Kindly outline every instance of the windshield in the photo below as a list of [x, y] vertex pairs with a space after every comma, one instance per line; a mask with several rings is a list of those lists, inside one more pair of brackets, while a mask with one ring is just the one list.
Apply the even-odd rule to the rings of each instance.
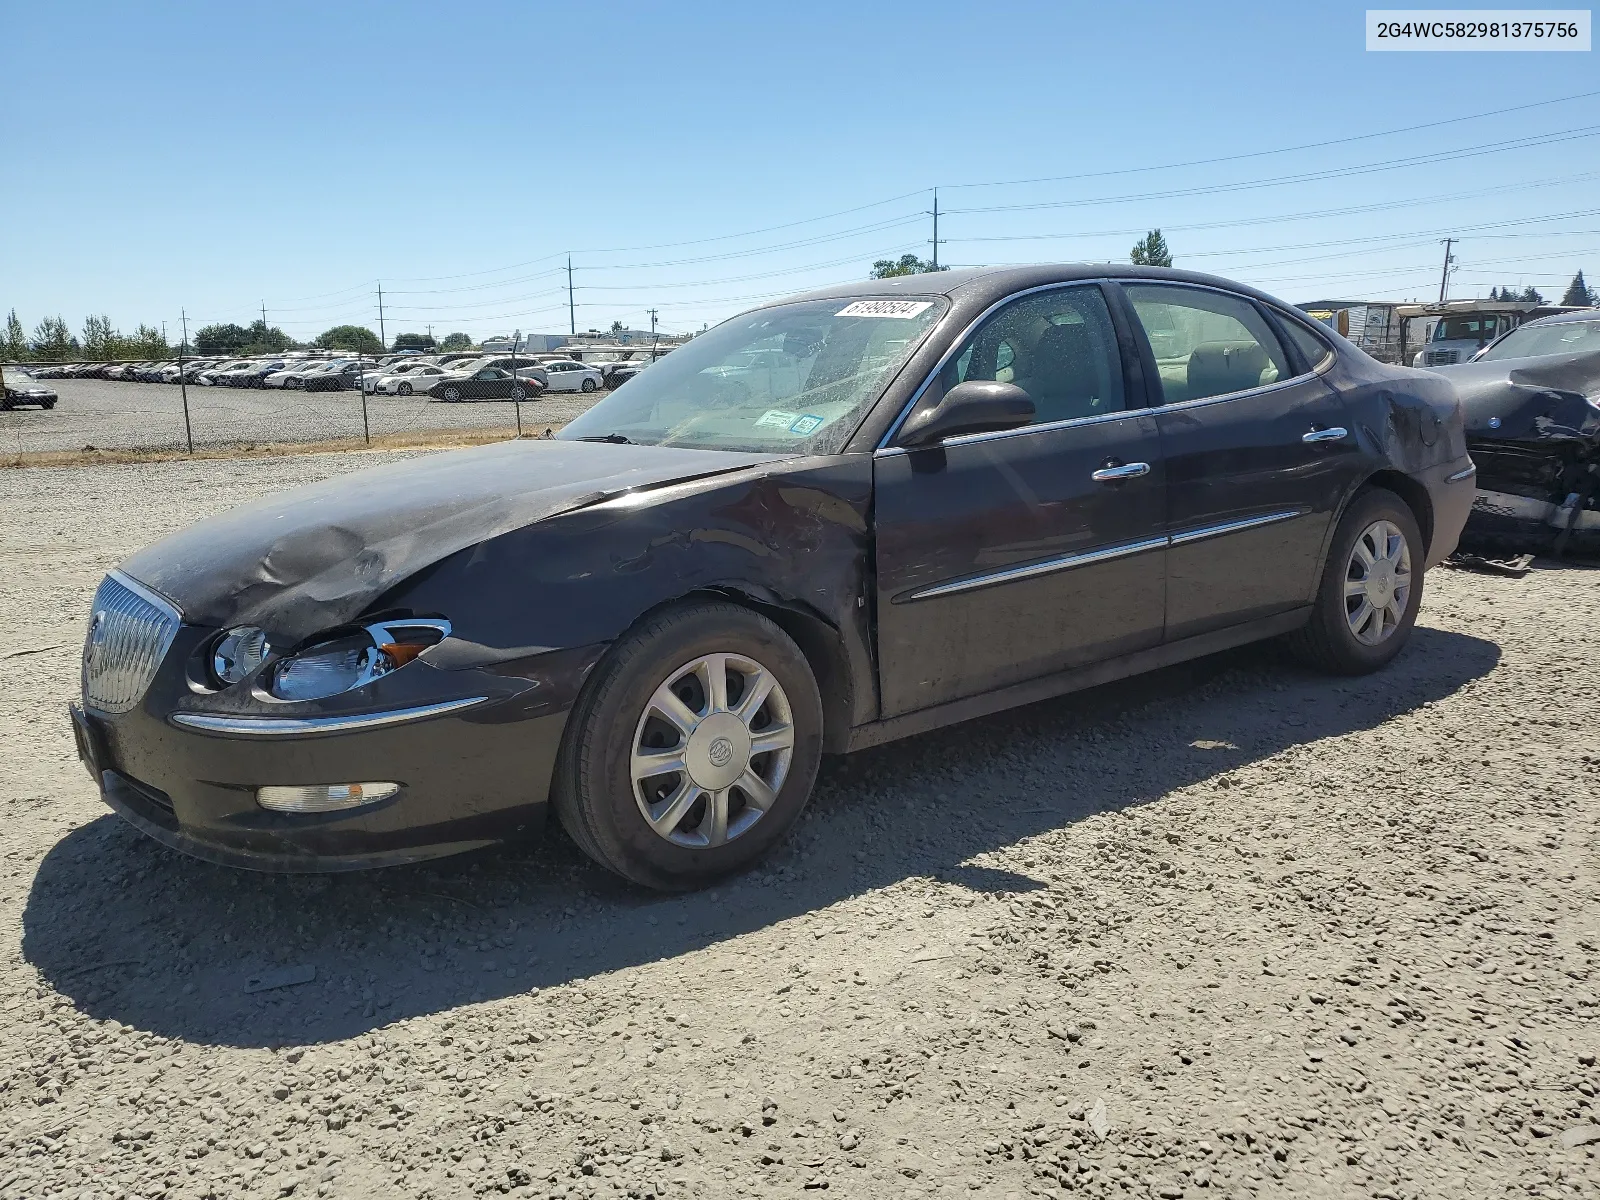
[[1600, 351], [1600, 320], [1559, 322], [1550, 324], [1531, 324], [1515, 330], [1483, 354], [1482, 360], [1493, 360], [1554, 355], [1588, 351]]
[[1496, 315], [1479, 314], [1470, 316], [1454, 316], [1442, 318], [1436, 326], [1432, 338], [1434, 342], [1457, 340], [1470, 340], [1482, 343], [1493, 338], [1504, 326]]
[[761, 309], [730, 320], [682, 346], [650, 370], [636, 375], [557, 435], [568, 440], [618, 435], [642, 444], [737, 450], [831, 453], [841, 449], [867, 410], [948, 307], [940, 297], [805, 301]]

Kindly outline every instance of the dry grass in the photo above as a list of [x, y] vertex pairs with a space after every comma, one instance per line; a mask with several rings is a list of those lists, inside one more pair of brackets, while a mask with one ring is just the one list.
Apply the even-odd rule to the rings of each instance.
[[[358, 438], [303, 442], [246, 442], [197, 448], [192, 454], [182, 449], [160, 448], [105, 449], [89, 447], [79, 450], [17, 452], [0, 459], [0, 467], [79, 467], [89, 465], [140, 463], [201, 459], [229, 459], [365, 451], [457, 448], [515, 439], [515, 426], [501, 428], [419, 431], [373, 436], [370, 441]], [[524, 424], [524, 438], [547, 437], [562, 428], [562, 424]]]

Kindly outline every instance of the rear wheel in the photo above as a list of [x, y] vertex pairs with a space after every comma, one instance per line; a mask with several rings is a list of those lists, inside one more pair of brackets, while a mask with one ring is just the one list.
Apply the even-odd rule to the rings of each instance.
[[510, 398], [519, 402], [527, 398], [527, 393], [522, 387], [516, 386], [511, 389], [510, 394]]
[[1422, 597], [1424, 548], [1414, 513], [1395, 493], [1374, 487], [1358, 495], [1346, 511], [1334, 535], [1309, 623], [1285, 639], [1292, 653], [1309, 664], [1337, 674], [1364, 674], [1382, 668], [1400, 652], [1410, 635]]
[[822, 706], [812, 671], [796, 644], [771, 620], [733, 604], [710, 602], [669, 610], [646, 620], [612, 649], [595, 672], [569, 719], [552, 791], [557, 814], [574, 841], [596, 862], [639, 884], [665, 890], [695, 889], [752, 866], [786, 834], [809, 799], [821, 754]]

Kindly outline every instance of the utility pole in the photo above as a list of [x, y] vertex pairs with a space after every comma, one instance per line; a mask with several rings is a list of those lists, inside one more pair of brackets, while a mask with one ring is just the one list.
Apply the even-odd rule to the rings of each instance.
[[265, 338], [268, 327], [267, 320], [267, 315], [264, 300], [261, 300], [261, 317], [263, 328], [263, 338]]
[[1452, 249], [1454, 238], [1444, 239], [1445, 252], [1438, 301], [1442, 305], [1446, 299], [1448, 279], [1453, 261]]
[[383, 294], [380, 281], [377, 287], [377, 294], [380, 325], [380, 343], [387, 350], [386, 333], [384, 323]]
[[940, 268], [938, 260], [940, 241], [938, 229], [939, 215], [937, 189], [936, 186], [933, 190], [933, 202], [932, 217], [933, 223], [932, 254], [931, 267], [936, 271]]
[[652, 359], [656, 358], [656, 349], [658, 344], [658, 340], [656, 335], [657, 325], [657, 309], [653, 308], [648, 310], [651, 320], [652, 350]]
[[179, 349], [179, 375], [181, 390], [188, 452], [192, 455], [193, 451], [193, 445], [189, 406], [187, 398], [187, 385], [186, 372], [184, 366], [184, 351], [186, 347], [187, 335], [186, 310], [181, 310], [182, 330], [182, 338]]
[[573, 280], [573, 269], [570, 252], [567, 258], [567, 265], [566, 269], [569, 281], [569, 333], [574, 336], [576, 332]]

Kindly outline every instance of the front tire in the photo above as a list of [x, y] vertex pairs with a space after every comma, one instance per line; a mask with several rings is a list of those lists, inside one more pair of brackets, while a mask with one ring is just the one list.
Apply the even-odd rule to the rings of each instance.
[[1308, 624], [1285, 639], [1290, 652], [1307, 664], [1334, 674], [1357, 675], [1373, 672], [1388, 664], [1402, 650], [1412, 631], [1422, 596], [1425, 549], [1414, 513], [1400, 497], [1384, 489], [1371, 488], [1359, 494], [1346, 511], [1335, 532]]
[[462, 395], [459, 389], [452, 387], [444, 390], [441, 397], [448, 402], [460, 402]]
[[597, 385], [592, 378], [584, 378], [581, 383], [581, 390], [586, 393], [590, 393], [597, 390]]
[[412, 386], [408, 383], [400, 383], [397, 387], [396, 391], [399, 396], [406, 397], [410, 396], [413, 392]]
[[783, 630], [766, 617], [730, 603], [708, 602], [667, 610], [647, 619], [606, 653], [569, 718], [552, 790], [556, 812], [571, 837], [594, 861], [637, 883], [662, 890], [694, 890], [746, 869], [761, 859], [790, 829], [809, 799], [822, 753], [822, 709], [816, 681], [803, 654]]

